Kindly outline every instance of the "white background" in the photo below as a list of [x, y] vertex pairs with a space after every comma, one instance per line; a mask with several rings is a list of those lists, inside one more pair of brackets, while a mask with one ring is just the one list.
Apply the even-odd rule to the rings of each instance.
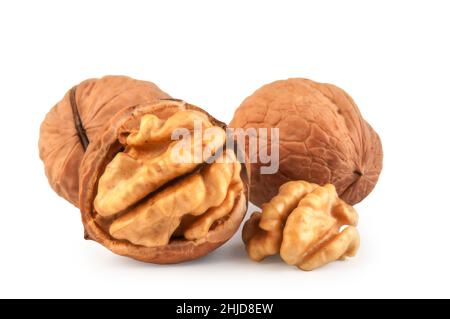
[[[305, 298], [324, 297], [450, 297], [450, 253], [449, 162], [450, 24], [449, 1], [311, 1], [307, 3], [283, 1], [51, 1], [0, 1], [0, 131], [2, 139], [0, 162], [0, 297], [237, 297], [259, 298], [268, 297]], [[219, 119], [228, 122], [242, 100], [263, 84], [288, 77], [305, 77], [338, 85], [353, 95], [365, 117], [381, 135], [385, 154], [383, 171], [376, 189], [356, 207], [360, 214], [361, 249], [358, 256], [345, 262], [337, 262], [312, 272], [303, 272], [272, 258], [259, 264], [247, 259], [239, 234], [220, 249], [203, 259], [184, 264], [161, 266], [142, 263], [114, 255], [95, 242], [83, 240], [83, 231], [78, 210], [53, 193], [47, 182], [37, 148], [39, 125], [46, 113], [70, 87], [86, 78], [108, 74], [122, 74], [153, 81], [170, 94], [203, 107]]]

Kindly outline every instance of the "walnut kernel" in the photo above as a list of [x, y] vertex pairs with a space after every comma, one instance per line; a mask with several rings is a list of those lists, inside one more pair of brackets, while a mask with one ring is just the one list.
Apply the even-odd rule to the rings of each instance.
[[278, 194], [268, 203], [264, 204], [261, 213], [253, 213], [250, 219], [245, 223], [243, 231], [243, 238], [249, 257], [257, 262], [268, 256], [279, 253], [282, 259], [289, 265], [294, 265], [304, 270], [312, 270], [333, 261], [355, 255], [359, 247], [359, 235], [356, 227], [358, 220], [357, 212], [349, 205], [338, 198], [335, 188], [332, 184], [328, 184], [323, 187], [302, 181], [293, 181], [282, 185]]

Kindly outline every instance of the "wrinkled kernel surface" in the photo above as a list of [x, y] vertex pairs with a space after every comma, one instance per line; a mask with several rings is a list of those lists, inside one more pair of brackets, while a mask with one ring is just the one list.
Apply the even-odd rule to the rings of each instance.
[[[196, 111], [188, 110], [179, 112], [166, 120], [162, 120], [151, 114], [145, 115], [142, 120], [139, 131], [131, 133], [127, 139], [127, 147], [125, 151], [118, 153], [106, 168], [104, 173], [99, 180], [98, 191], [94, 204], [97, 213], [105, 217], [113, 215], [127, 208], [169, 181], [194, 169], [199, 164], [194, 161], [179, 162], [177, 158], [173, 156], [173, 148], [183, 141], [171, 141], [171, 133], [178, 128], [192, 130], [196, 121], [202, 123], [204, 128], [211, 128], [212, 125], [205, 115]], [[218, 128], [215, 136], [205, 136], [200, 139], [191, 139], [189, 149], [192, 157], [197, 148], [202, 148], [207, 145], [215, 152], [222, 146], [226, 138], [225, 133], [222, 129]]]
[[205, 236], [213, 222], [230, 212], [234, 204], [236, 196], [242, 187], [239, 176], [240, 164], [236, 162], [234, 158], [230, 157], [230, 161], [223, 163], [214, 163], [202, 170], [189, 176], [164, 190], [113, 222], [110, 228], [110, 234], [115, 238], [128, 240], [132, 243], [149, 247], [164, 245], [168, 244], [171, 237], [180, 224], [182, 217], [187, 214], [195, 216], [203, 215], [183, 231], [187, 239], [196, 239]]
[[[254, 260], [259, 261], [268, 256], [279, 253], [282, 259], [289, 265], [295, 265], [304, 270], [312, 270], [333, 261], [355, 255], [359, 246], [359, 235], [355, 227], [358, 221], [358, 216], [354, 208], [338, 198], [334, 185], [328, 184], [322, 187], [302, 181], [293, 181], [285, 184], [281, 187], [279, 193], [270, 202], [263, 205], [262, 213], [254, 213], [244, 226], [243, 237], [249, 257]], [[343, 226], [347, 227], [342, 230]]]
[[[226, 137], [224, 130], [213, 125], [205, 114], [191, 110], [182, 110], [164, 120], [150, 114], [144, 115], [138, 131], [130, 133], [126, 138], [126, 146], [124, 152], [119, 152], [107, 166], [99, 181], [97, 195], [94, 202], [95, 211], [104, 218], [113, 218], [108, 230], [112, 237], [148, 247], [154, 247], [168, 244], [173, 235], [182, 236], [190, 241], [205, 237], [213, 225], [230, 212], [243, 189], [240, 173], [241, 167], [232, 151], [227, 150], [220, 154]], [[178, 129], [194, 131], [196, 121], [201, 124], [203, 134], [200, 139], [182, 137], [179, 141], [172, 141], [171, 137], [173, 132]], [[195, 151], [208, 149], [208, 154], [217, 154], [216, 159], [212, 164], [201, 164]], [[180, 155], [191, 160], [180, 162]], [[180, 143], [184, 143], [185, 148], [178, 148]]]

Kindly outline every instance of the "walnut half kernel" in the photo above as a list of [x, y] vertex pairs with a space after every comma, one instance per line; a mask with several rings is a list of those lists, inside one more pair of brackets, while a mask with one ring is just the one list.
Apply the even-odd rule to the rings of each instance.
[[289, 265], [295, 265], [302, 270], [312, 270], [333, 261], [355, 255], [359, 247], [359, 234], [356, 228], [358, 216], [354, 208], [338, 198], [335, 187], [331, 184], [320, 186], [302, 181], [292, 181], [281, 186], [278, 194], [270, 202], [263, 205], [261, 213], [255, 212], [245, 224], [243, 231], [243, 238], [249, 257], [257, 262], [268, 256], [279, 253], [282, 259]]
[[[115, 143], [113, 138], [98, 141], [98, 155], [107, 159], [103, 168], [92, 169], [86, 164], [84, 168], [88, 172], [82, 193], [86, 200], [83, 206], [84, 222], [90, 237], [100, 242], [115, 252], [148, 262], [163, 263], [181, 262], [199, 257], [223, 243], [237, 230], [246, 210], [246, 183], [243, 178], [244, 166], [238, 162], [234, 149], [226, 149], [226, 133], [222, 124], [196, 107], [175, 101], [169, 101], [140, 109], [127, 117], [123, 124], [111, 129], [111, 136], [117, 136]], [[173, 140], [173, 134], [179, 129], [189, 133]], [[117, 144], [115, 152], [108, 156], [102, 155]]]
[[116, 239], [127, 240], [133, 244], [151, 247], [167, 245], [175, 232], [190, 240], [200, 239], [206, 235], [213, 223], [230, 212], [239, 193], [243, 187], [239, 176], [240, 166], [233, 152], [228, 150], [218, 157], [216, 161], [200, 170], [190, 174], [152, 196], [145, 198], [157, 189], [174, 179], [190, 172], [199, 164], [193, 160], [177, 162], [172, 149], [182, 141], [171, 141], [171, 134], [175, 129], [180, 128], [192, 130], [196, 120], [202, 123], [203, 128], [217, 128], [216, 135], [194, 139], [188, 147], [193, 157], [196, 146], [200, 145], [201, 149], [209, 147], [213, 154], [220, 150], [225, 142], [226, 135], [222, 128], [212, 126], [205, 114], [195, 111], [188, 110], [178, 112], [166, 120], [162, 120], [151, 114], [143, 115], [139, 131], [131, 133], [126, 139], [126, 147], [123, 152], [119, 152], [107, 166], [99, 181], [98, 192], [94, 203], [95, 209], [101, 218], [116, 216], [109, 227], [109, 234]]

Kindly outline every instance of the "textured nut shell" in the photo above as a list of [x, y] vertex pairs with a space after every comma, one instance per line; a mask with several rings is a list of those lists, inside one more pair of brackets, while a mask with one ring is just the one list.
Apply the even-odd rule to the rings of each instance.
[[295, 78], [286, 80], [277, 81], [262, 87], [244, 101], [236, 111], [229, 127], [238, 128], [265, 128], [278, 127], [280, 131], [280, 164], [278, 173], [271, 175], [260, 175], [260, 163], [252, 163], [251, 200], [254, 204], [260, 206], [275, 196], [279, 187], [286, 182], [292, 180], [303, 180], [323, 185], [327, 183], [334, 184], [340, 197], [350, 204], [358, 203], [372, 191], [378, 179], [382, 166], [382, 146], [378, 135], [362, 117], [358, 108], [349, 95], [341, 89], [331, 84], [324, 84], [305, 79]]
[[[61, 196], [78, 207], [79, 187], [79, 168], [85, 151], [80, 141], [74, 122], [74, 118], [70, 100], [70, 91], [65, 94], [64, 98], [53, 107], [46, 116], [40, 128], [39, 148], [40, 156], [44, 163], [46, 175], [52, 188]], [[80, 118], [90, 142], [94, 141], [99, 133], [102, 126], [119, 110], [143, 103], [154, 103], [162, 98], [169, 98], [170, 96], [161, 90], [154, 84], [150, 82], [137, 80], [124, 76], [106, 76], [99, 79], [88, 79], [76, 86], [76, 102]]]
[[[139, 120], [143, 114], [151, 113], [163, 118], [170, 116], [183, 104], [185, 108], [206, 112], [192, 105], [171, 101], [160, 102], [160, 103], [136, 107], [120, 111], [103, 129], [97, 140], [90, 144], [87, 150], [80, 169], [80, 209], [87, 239], [92, 239], [100, 243], [115, 253], [142, 261], [162, 264], [175, 263], [192, 260], [207, 254], [227, 241], [238, 229], [246, 212], [248, 193], [248, 185], [247, 168], [243, 167], [241, 176], [244, 184], [244, 192], [236, 201], [235, 205], [225, 221], [208, 232], [207, 236], [199, 240], [176, 240], [165, 246], [155, 247], [138, 246], [126, 241], [120, 241], [113, 238], [95, 223], [93, 215], [93, 205], [98, 181], [106, 165], [119, 150], [118, 136], [123, 132], [139, 126]], [[208, 115], [213, 124], [226, 128], [224, 124]]]

